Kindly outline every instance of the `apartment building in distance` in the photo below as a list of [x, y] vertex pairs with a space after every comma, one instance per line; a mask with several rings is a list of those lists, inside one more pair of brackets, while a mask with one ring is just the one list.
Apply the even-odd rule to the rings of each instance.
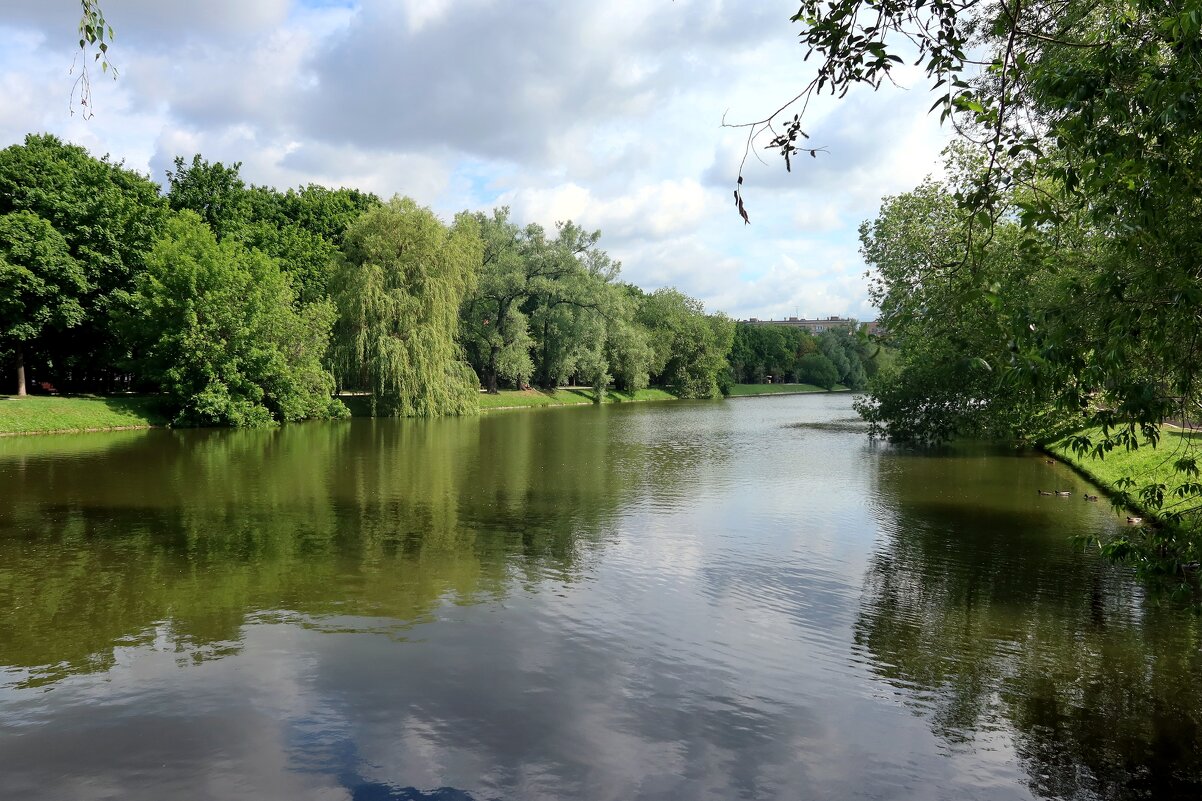
[[832, 316], [827, 318], [815, 319], [809, 319], [794, 317], [789, 317], [778, 320], [763, 320], [753, 317], [743, 322], [749, 325], [759, 326], [768, 325], [801, 328], [808, 330], [812, 334], [820, 334], [826, 331], [840, 328], [851, 330], [857, 325], [856, 321], [850, 318]]
[[884, 331], [876, 320], [860, 323], [853, 319], [835, 316], [819, 319], [809, 319], [794, 317], [789, 317], [778, 320], [762, 320], [755, 317], [740, 321], [745, 324], [758, 326], [770, 325], [802, 328], [815, 335], [837, 328], [852, 330], [858, 327], [865, 329], [869, 336], [883, 337]]

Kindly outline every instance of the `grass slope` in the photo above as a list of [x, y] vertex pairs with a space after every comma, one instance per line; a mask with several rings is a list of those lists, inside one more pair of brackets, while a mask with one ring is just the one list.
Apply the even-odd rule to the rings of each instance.
[[[503, 390], [496, 395], [481, 393], [479, 397], [481, 411], [523, 407], [578, 405], [594, 403], [595, 395], [592, 389], [567, 388], [553, 391], [533, 390]], [[612, 403], [676, 400], [676, 395], [661, 389], [649, 388], [630, 393], [610, 390], [605, 393], [604, 403]]]
[[[122, 396], [104, 397], [82, 396], [31, 396], [23, 398], [0, 396], [0, 434], [23, 434], [143, 428], [166, 425], [167, 421], [154, 411], [154, 398], [149, 396]], [[585, 405], [594, 403], [594, 391], [586, 388], [565, 388], [554, 391], [532, 390], [503, 390], [498, 395], [479, 394], [480, 411], [543, 406]], [[822, 393], [828, 390], [809, 384], [733, 385], [730, 395], [734, 397], [790, 393]], [[630, 393], [611, 390], [605, 393], [604, 403], [618, 403], [677, 400], [675, 394], [659, 388], [649, 388]], [[370, 416], [370, 397], [366, 395], [345, 395], [340, 397], [356, 417]], [[845, 387], [836, 387], [835, 391], [846, 391]]]
[[141, 428], [163, 425], [166, 421], [152, 409], [154, 398], [143, 396], [95, 397], [63, 397], [31, 396], [20, 398], [13, 396], [0, 396], [0, 434], [18, 434]]
[[[741, 397], [774, 394], [823, 393], [829, 391], [816, 385], [799, 383], [797, 384], [737, 384], [730, 387], [729, 397]], [[837, 384], [833, 391], [847, 391], [847, 388]]]
[[[594, 403], [594, 391], [588, 388], [563, 388], [553, 391], [533, 389], [525, 390], [502, 390], [496, 395], [480, 393], [479, 404], [481, 412], [506, 409], [557, 406], [588, 405]], [[748, 385], [734, 385], [731, 389], [730, 397], [740, 397], [771, 394], [826, 393], [825, 389], [811, 384], [752, 384]], [[609, 390], [605, 394], [604, 403], [617, 403], [676, 400], [677, 396], [668, 391], [658, 388], [647, 388], [631, 393]], [[340, 397], [355, 417], [370, 416], [370, 398], [366, 395], [345, 395]], [[845, 387], [837, 386], [834, 391], [846, 391]]]
[[[1139, 489], [1150, 483], [1164, 483], [1169, 492], [1188, 477], [1174, 471], [1174, 463], [1184, 456], [1194, 456], [1202, 463], [1202, 433], [1162, 427], [1160, 443], [1154, 448], [1146, 444], [1135, 450], [1114, 449], [1103, 459], [1095, 459], [1088, 456], [1078, 457], [1062, 442], [1053, 445], [1050, 450], [1092, 480], [1111, 491], [1116, 491], [1116, 481], [1129, 476], [1137, 482], [1130, 492], [1134, 505], [1148, 515], [1153, 511], [1139, 506]], [[1202, 533], [1202, 523], [1196, 520], [1185, 528], [1194, 533]], [[1165, 509], [1171, 509], [1178, 499], [1166, 492]], [[1083, 432], [1096, 439], [1101, 437], [1100, 429]]]

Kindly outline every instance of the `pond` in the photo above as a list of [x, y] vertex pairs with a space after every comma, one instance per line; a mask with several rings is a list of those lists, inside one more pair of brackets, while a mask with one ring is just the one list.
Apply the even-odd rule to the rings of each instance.
[[[322, 422], [265, 431], [152, 431], [0, 439], [0, 797], [8, 799], [726, 799], [1197, 798], [1202, 791], [1202, 636], [1198, 615], [1144, 592], [1138, 579], [1074, 545], [1071, 537], [1122, 525], [1108, 505], [1083, 502], [1084, 480], [1036, 455], [965, 448], [930, 455], [868, 441], [844, 394], [495, 413], [474, 419]], [[1038, 489], [1072, 490], [1070, 497], [1040, 497]]]

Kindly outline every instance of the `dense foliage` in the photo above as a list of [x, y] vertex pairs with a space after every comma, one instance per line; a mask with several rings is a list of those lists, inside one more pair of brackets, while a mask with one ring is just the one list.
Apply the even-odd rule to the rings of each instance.
[[327, 300], [295, 309], [293, 289], [276, 260], [230, 239], [218, 242], [210, 228], [194, 212], [186, 211], [168, 221], [165, 232], [147, 258], [145, 271], [138, 275], [126, 327], [133, 342], [143, 345], [137, 363], [141, 375], [157, 383], [174, 414], [173, 423], [188, 425], [264, 425], [276, 420], [288, 421], [346, 415], [345, 406], [332, 398], [333, 377], [320, 365], [335, 313]]
[[632, 394], [656, 382], [685, 397], [713, 397], [727, 378], [733, 323], [671, 288], [649, 294], [619, 280], [620, 266], [599, 245], [601, 234], [564, 221], [552, 231], [511, 221], [508, 210], [458, 215], [449, 226], [408, 198], [383, 203], [373, 194], [311, 185], [285, 191], [245, 184], [238, 164], [176, 158], [163, 191], [149, 179], [50, 136], [30, 135], [23, 144], [0, 151], [0, 364], [23, 392], [27, 385], [64, 391], [141, 390], [155, 392], [176, 425], [257, 425], [345, 414], [334, 388], [367, 393], [373, 414], [429, 416], [475, 412], [479, 388], [587, 385], [600, 400], [609, 385]]
[[861, 390], [866, 386], [868, 377], [877, 373], [883, 350], [859, 329], [834, 328], [823, 332], [816, 337], [806, 330], [789, 326], [737, 323], [730, 356], [732, 375], [736, 383], [763, 383], [770, 380], [779, 383], [807, 383], [830, 389], [839, 384], [854, 390]]
[[[66, 247], [82, 274], [82, 283], [71, 280], [72, 291], [55, 302], [70, 301], [80, 306], [81, 314], [70, 313], [70, 324], [42, 327], [36, 337], [25, 340], [25, 358], [36, 380], [51, 380], [61, 389], [90, 391], [116, 388], [127, 384], [128, 344], [120, 340], [111, 315], [119, 311], [161, 230], [168, 211], [156, 183], [107, 159], [92, 158], [82, 147], [66, 144], [51, 135], [29, 135], [23, 144], [0, 150], [0, 215], [27, 211], [47, 222]], [[47, 274], [38, 280], [57, 281]]]
[[50, 223], [33, 212], [22, 210], [0, 216], [0, 340], [14, 350], [17, 374], [17, 395], [27, 394], [24, 367], [24, 352], [29, 343], [35, 342], [50, 327], [69, 328], [78, 324], [84, 315], [78, 299], [87, 286], [79, 265], [71, 256], [66, 242]]
[[634, 392], [653, 383], [666, 386], [685, 397], [712, 397], [719, 393], [718, 383], [726, 369], [730, 322], [720, 315], [708, 315], [699, 302], [669, 288], [649, 294], [618, 280], [621, 266], [598, 247], [600, 232], [588, 232], [569, 222], [560, 225], [552, 237], [539, 225], [520, 227], [510, 220], [508, 209], [498, 209], [490, 215], [476, 214], [485, 250], [478, 287], [468, 295], [463, 308], [464, 341], [470, 359], [488, 392], [496, 392], [503, 382], [520, 388], [530, 383], [547, 389], [567, 384], [586, 384], [601, 393], [611, 382], [619, 391]]
[[647, 368], [653, 382], [672, 388], [681, 398], [713, 398], [720, 390], [719, 383], [727, 369], [726, 354], [731, 350], [735, 324], [723, 315], [706, 315], [701, 303], [674, 289], [664, 288], [643, 297], [639, 305], [638, 320], [648, 331], [651, 348], [651, 360]]
[[[1100, 459], [1115, 449], [1155, 446], [1165, 423], [1188, 424], [1200, 418], [1198, 357], [1202, 356], [1202, 206], [1199, 202], [1202, 119], [1197, 88], [1202, 69], [1202, 3], [970, 0], [803, 0], [797, 15], [803, 45], [818, 59], [818, 73], [800, 97], [828, 90], [840, 95], [859, 82], [880, 87], [896, 64], [918, 58], [933, 81], [936, 109], [955, 125], [961, 144], [950, 153], [949, 181], [886, 200], [878, 220], [863, 231], [864, 254], [877, 269], [881, 323], [902, 355], [898, 367], [877, 381], [865, 413], [890, 437], [932, 441], [963, 434], [1049, 439], [1072, 429], [1071, 448]], [[1118, 501], [1136, 500], [1165, 520], [1199, 527], [1202, 485], [1192, 452], [1164, 454], [1178, 468], [1172, 481], [1127, 477]], [[800, 116], [782, 128], [772, 143], [788, 158], [806, 149]], [[1145, 543], [1172, 562], [1186, 551], [1165, 546], [1152, 529]]]
[[347, 231], [341, 259], [331, 282], [339, 315], [333, 347], [335, 368], [344, 387], [371, 391], [373, 413], [385, 416], [430, 416], [475, 413], [478, 380], [461, 357], [462, 352], [456, 340], [459, 306], [479, 272], [481, 245], [474, 218], [462, 214], [449, 229], [431, 212], [408, 199], [396, 200], [364, 213]]

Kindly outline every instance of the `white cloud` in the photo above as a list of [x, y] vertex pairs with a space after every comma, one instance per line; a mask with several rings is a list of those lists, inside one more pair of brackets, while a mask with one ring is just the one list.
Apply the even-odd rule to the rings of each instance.
[[642, 238], [657, 239], [681, 235], [698, 225], [712, 206], [712, 196], [695, 181], [669, 180], [638, 187], [631, 192], [611, 197], [597, 197], [588, 189], [572, 183], [549, 188], [520, 189], [504, 193], [497, 200], [511, 207], [518, 218], [540, 223], [548, 227], [558, 221], [573, 220], [588, 228], [602, 230], [608, 242]]
[[181, 0], [109, 0], [104, 7], [117, 32], [112, 55], [123, 71], [118, 82], [95, 81], [96, 116], [90, 121], [67, 114], [75, 16], [70, 4], [31, 4], [0, 0], [7, 50], [0, 55], [0, 144], [19, 142], [27, 132], [47, 130], [161, 178], [175, 155], [242, 162], [247, 181], [287, 187], [311, 181], [412, 196], [442, 213], [509, 203], [517, 218], [550, 224], [568, 217], [603, 232], [602, 244], [624, 263], [624, 277], [652, 288], [670, 283], [735, 316], [770, 316], [799, 307], [813, 315], [869, 312], [855, 237], [859, 221], [875, 214], [881, 195], [905, 190], [931, 171], [946, 136], [925, 112], [929, 100], [916, 73], [901, 74], [912, 90], [855, 91], [842, 101], [821, 97], [812, 106], [807, 130], [825, 153], [800, 159], [790, 174], [772, 152], [747, 161], [745, 191], [754, 225], [742, 226], [730, 199], [744, 144], [743, 130], [722, 128], [719, 122], [753, 120], [792, 95], [808, 75], [789, 18], [796, 4], [780, 0], [748, 6], [733, 0], [685, 0], [662, 4], [633, 0], [604, 4], [540, 0], [515, 5], [494, 0], [349, 0], [345, 3], [220, 0], [198, 8]]

